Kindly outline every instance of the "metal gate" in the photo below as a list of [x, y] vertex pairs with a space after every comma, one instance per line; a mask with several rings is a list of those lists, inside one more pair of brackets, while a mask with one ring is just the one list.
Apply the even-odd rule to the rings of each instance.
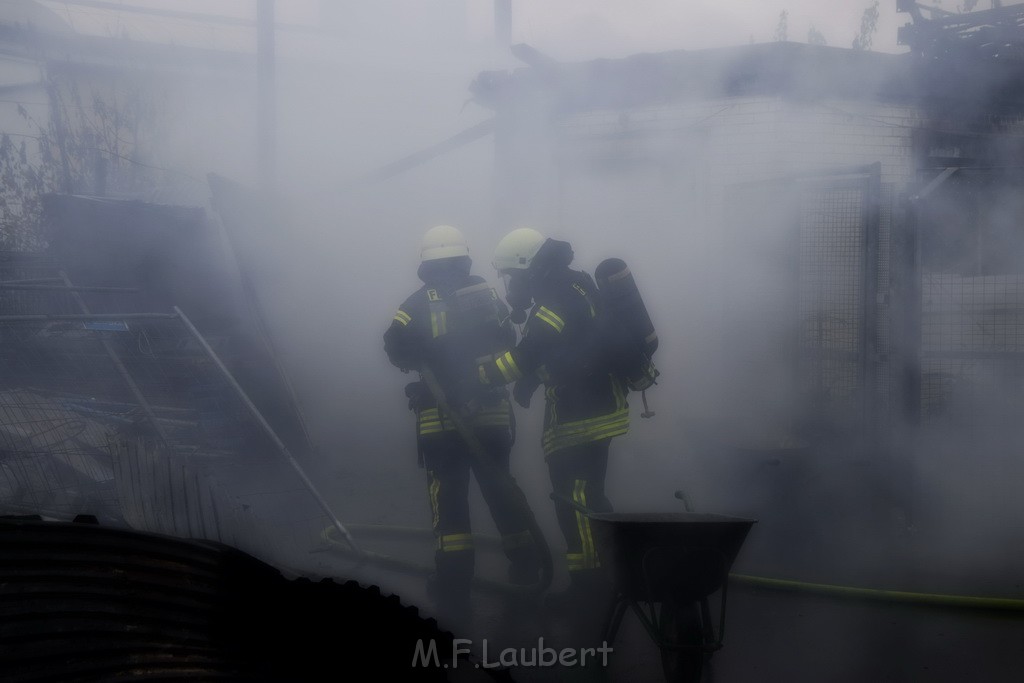
[[743, 363], [752, 364], [743, 374], [774, 380], [762, 390], [767, 395], [752, 409], [764, 411], [786, 435], [806, 443], [851, 436], [877, 438], [888, 400], [888, 275], [889, 212], [883, 210], [879, 163], [864, 167], [732, 186], [728, 192], [726, 212], [730, 252], [738, 255], [740, 288], [730, 284], [728, 308], [743, 316], [728, 342]]

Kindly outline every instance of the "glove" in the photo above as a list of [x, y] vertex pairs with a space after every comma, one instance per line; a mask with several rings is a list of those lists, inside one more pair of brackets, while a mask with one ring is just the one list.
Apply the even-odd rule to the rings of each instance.
[[405, 394], [408, 400], [408, 406], [411, 411], [418, 413], [427, 406], [427, 397], [429, 397], [429, 390], [425, 383], [419, 381], [409, 383], [405, 387]]
[[530, 375], [519, 380], [514, 384], [512, 394], [515, 402], [524, 408], [529, 408], [532, 395], [539, 386], [541, 382], [539, 378], [534, 375]]
[[384, 349], [390, 363], [405, 372], [418, 369], [420, 364], [418, 357], [417, 347], [411, 340], [389, 329], [384, 338]]

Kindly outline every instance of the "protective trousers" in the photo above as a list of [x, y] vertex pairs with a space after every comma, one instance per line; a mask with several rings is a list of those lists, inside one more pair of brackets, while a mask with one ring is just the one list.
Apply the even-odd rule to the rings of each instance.
[[605, 481], [607, 469], [610, 438], [557, 450], [547, 457], [550, 478], [555, 496], [556, 517], [567, 546], [567, 566], [570, 577], [574, 584], [593, 581], [598, 575], [603, 574], [601, 560], [596, 549], [590, 522], [580, 508], [595, 512], [612, 512], [612, 506], [605, 494]]
[[[475, 553], [469, 505], [470, 474], [475, 475], [483, 498], [502, 537], [503, 549], [511, 564], [510, 575], [540, 566], [528, 522], [528, 511], [517, 487], [510, 487], [488, 475], [488, 469], [475, 464], [475, 455], [462, 437], [456, 431], [421, 437], [420, 448], [427, 473], [428, 494], [433, 517], [432, 526], [437, 543], [435, 558], [437, 600], [455, 610], [467, 608], [475, 564]], [[479, 429], [477, 434], [494, 469], [507, 475], [512, 441], [507, 428]]]

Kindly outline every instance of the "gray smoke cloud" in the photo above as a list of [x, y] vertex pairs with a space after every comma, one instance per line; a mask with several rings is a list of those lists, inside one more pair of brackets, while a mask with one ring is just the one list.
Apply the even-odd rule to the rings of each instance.
[[[622, 7], [574, 21], [564, 15], [544, 27], [517, 16], [512, 33], [534, 48], [510, 50], [490, 40], [489, 16], [452, 1], [433, 14], [396, 3], [345, 8], [322, 2], [325, 35], [281, 38], [276, 69], [276, 222], [245, 234], [245, 261], [317, 447], [297, 457], [344, 523], [427, 528], [430, 520], [424, 476], [415, 464], [414, 421], [402, 393], [408, 380], [383, 355], [382, 335], [398, 305], [416, 286], [419, 239], [433, 224], [454, 224], [468, 236], [475, 272], [501, 288], [489, 260], [504, 232], [525, 225], [573, 244], [576, 267], [592, 272], [602, 259], [618, 256], [631, 266], [659, 334], [659, 383], [647, 396], [656, 417], [641, 420], [641, 396], [632, 394], [632, 431], [613, 443], [608, 492], [619, 511], [683, 511], [680, 489], [695, 509], [758, 518], [739, 565], [743, 572], [829, 583], [885, 584], [923, 573], [922, 583], [899, 588], [941, 592], [1014, 589], [1020, 538], [1020, 371], [1024, 254], [1019, 237], [1019, 177], [991, 169], [1015, 164], [1020, 125], [1015, 89], [966, 57], [953, 56], [956, 82], [976, 89], [965, 98], [895, 42], [896, 27], [910, 19], [883, 6], [875, 52], [847, 50], [865, 7], [843, 2], [840, 26], [811, 15], [811, 8], [792, 4], [790, 42], [770, 42], [780, 8], [694, 9], [695, 14], [732, 30], [730, 42], [700, 43], [689, 20], [686, 40], [615, 20]], [[206, 173], [258, 186], [254, 74], [214, 71], [204, 79], [176, 79], [155, 155], [192, 176], [184, 201], [207, 201]], [[559, 558], [561, 552], [539, 440], [541, 413], [537, 403], [516, 415], [519, 429], [512, 467]], [[363, 566], [363, 578], [414, 594], [422, 588], [405, 577]], [[829, 46], [801, 45], [808, 22], [825, 32]], [[429, 565], [430, 546], [389, 546]], [[323, 569], [349, 565], [319, 556], [288, 559]], [[494, 534], [486, 509], [474, 493], [478, 531]], [[757, 14], [761, 32], [747, 31], [745, 13]], [[693, 19], [676, 7], [672, 20]], [[485, 559], [481, 571], [502, 571]]]

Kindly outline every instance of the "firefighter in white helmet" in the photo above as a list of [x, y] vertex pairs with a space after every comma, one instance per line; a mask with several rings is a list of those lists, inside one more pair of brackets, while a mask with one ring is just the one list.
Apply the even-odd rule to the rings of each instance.
[[[430, 228], [422, 239], [418, 275], [423, 283], [399, 308], [384, 335], [384, 348], [391, 363], [406, 372], [431, 369], [449, 404], [460, 409], [493, 464], [507, 474], [514, 435], [514, 418], [507, 391], [499, 387], [468, 386], [463, 379], [475, 372], [478, 363], [498, 357], [515, 344], [515, 332], [508, 320], [508, 311], [493, 288], [481, 278], [470, 274], [472, 262], [463, 232], [448, 224]], [[470, 589], [476, 563], [469, 508], [469, 481], [473, 472], [501, 535], [506, 556], [510, 559], [509, 580], [526, 585], [538, 581], [539, 561], [530, 531], [525, 499], [512, 500], [516, 492], [494, 483], [474, 463], [475, 455], [449, 415], [442, 410], [426, 383], [420, 380], [405, 387], [410, 407], [417, 414], [417, 437], [420, 465], [426, 469], [428, 494], [436, 539], [435, 574], [428, 580], [428, 589], [443, 620], [463, 628], [470, 618]]]
[[492, 265], [508, 280], [507, 300], [514, 322], [526, 321], [519, 345], [478, 367], [478, 378], [484, 386], [502, 386], [515, 382], [513, 396], [520, 405], [527, 407], [536, 388], [544, 383], [546, 400], [542, 444], [556, 503], [556, 515], [567, 546], [566, 561], [571, 582], [568, 591], [548, 596], [548, 605], [585, 616], [592, 607], [602, 607], [610, 589], [585, 511], [609, 512], [613, 509], [604, 491], [611, 438], [626, 434], [630, 425], [626, 390], [602, 342], [598, 290], [590, 274], [569, 268], [574, 255], [569, 243], [548, 238], [533, 228], [519, 228], [508, 233], [497, 245]]

